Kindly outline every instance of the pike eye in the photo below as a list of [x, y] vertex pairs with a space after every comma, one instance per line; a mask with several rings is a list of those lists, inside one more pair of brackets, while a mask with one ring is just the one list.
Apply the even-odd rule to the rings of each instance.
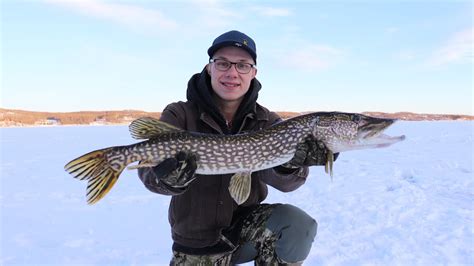
[[359, 115], [355, 115], [352, 117], [352, 121], [358, 123], [361, 121], [361, 116]]

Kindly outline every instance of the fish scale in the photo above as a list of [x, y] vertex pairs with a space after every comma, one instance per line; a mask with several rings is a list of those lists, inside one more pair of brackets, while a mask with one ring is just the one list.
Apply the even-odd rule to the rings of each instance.
[[197, 158], [197, 174], [207, 175], [228, 174], [233, 173], [229, 187], [230, 194], [238, 204], [242, 204], [247, 199], [250, 192], [250, 180], [252, 172], [270, 168], [289, 162], [295, 154], [298, 145], [311, 135], [319, 142], [324, 144], [329, 150], [326, 168], [332, 175], [332, 153], [356, 149], [374, 148], [386, 146], [404, 139], [404, 136], [390, 137], [380, 134], [395, 121], [391, 119], [376, 118], [354, 113], [326, 112], [319, 112], [299, 116], [283, 121], [269, 128], [255, 132], [236, 135], [216, 135], [185, 131], [153, 118], [141, 118], [132, 122], [129, 128], [132, 136], [137, 139], [148, 139], [132, 145], [111, 147], [91, 152], [71, 161], [65, 166], [65, 170], [77, 178], [83, 180], [88, 180], [87, 193], [87, 199], [90, 204], [97, 202], [107, 194], [127, 165], [139, 161], [138, 165], [128, 168], [136, 168], [153, 166], [168, 158], [174, 157], [177, 153], [182, 151], [194, 153]]

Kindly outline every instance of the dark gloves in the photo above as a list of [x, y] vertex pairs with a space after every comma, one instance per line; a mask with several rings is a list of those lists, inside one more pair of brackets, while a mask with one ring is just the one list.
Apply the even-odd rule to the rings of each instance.
[[156, 177], [156, 183], [160, 183], [162, 184], [171, 191], [175, 191], [176, 192], [185, 190], [190, 183], [196, 178], [194, 174], [197, 168], [196, 160], [197, 160], [195, 153], [181, 151], [176, 154], [175, 157], [168, 158], [152, 168], [152, 170]]
[[[302, 167], [306, 167], [316, 165], [326, 165], [328, 159], [328, 155], [330, 152], [323, 143], [314, 138], [314, 136], [310, 135], [302, 142], [298, 144], [294, 157], [288, 162], [276, 168], [277, 171], [283, 173], [290, 173]], [[339, 153], [335, 153], [333, 156], [333, 162], [338, 158]]]

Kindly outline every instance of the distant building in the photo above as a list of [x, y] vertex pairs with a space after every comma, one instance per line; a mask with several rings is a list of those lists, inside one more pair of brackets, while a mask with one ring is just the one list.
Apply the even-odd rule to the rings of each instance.
[[91, 123], [89, 124], [92, 125], [105, 125], [107, 122], [106, 118], [104, 117], [106, 116], [99, 116], [97, 117], [96, 117], [94, 121]]
[[48, 117], [44, 120], [41, 120], [36, 122], [35, 124], [38, 125], [61, 125], [61, 120], [58, 118], [52, 117]]
[[131, 116], [124, 116], [122, 119], [122, 121], [127, 122], [133, 121], [135, 119]]

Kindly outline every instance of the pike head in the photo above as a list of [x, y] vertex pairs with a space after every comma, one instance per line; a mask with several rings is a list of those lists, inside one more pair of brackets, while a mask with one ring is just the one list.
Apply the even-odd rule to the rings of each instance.
[[333, 112], [320, 115], [315, 119], [315, 124], [313, 130], [313, 134], [316, 138], [324, 143], [328, 149], [334, 153], [359, 149], [365, 149], [386, 147], [405, 139], [405, 135], [393, 137], [383, 134], [383, 131], [395, 122], [395, 119], [378, 118], [354, 113], [342, 113]]

